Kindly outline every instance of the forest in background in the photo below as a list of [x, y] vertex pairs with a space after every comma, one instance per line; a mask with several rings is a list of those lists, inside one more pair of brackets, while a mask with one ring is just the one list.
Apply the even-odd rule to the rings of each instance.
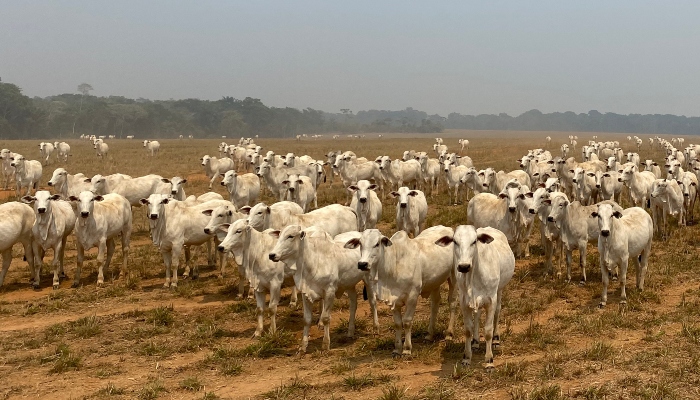
[[141, 138], [176, 138], [182, 135], [203, 138], [252, 136], [290, 138], [300, 134], [346, 133], [376, 132], [435, 133], [450, 129], [540, 131], [573, 131], [674, 134], [692, 135], [700, 133], [700, 118], [662, 114], [628, 114], [602, 113], [595, 110], [584, 113], [565, 112], [543, 113], [538, 110], [531, 110], [515, 117], [504, 113], [473, 115], [450, 113], [445, 117], [409, 108], [398, 111], [375, 110], [327, 112], [310, 108], [301, 110], [289, 107], [282, 108], [266, 106], [260, 99], [249, 97], [242, 99], [225, 96], [218, 100], [202, 100], [198, 99], [166, 100], [133, 99], [120, 96], [99, 97], [90, 94], [92, 86], [85, 83], [79, 85], [77, 92], [44, 97], [31, 98], [23, 94], [20, 87], [11, 83], [0, 82], [0, 139], [39, 138], [73, 138], [82, 134], [113, 135], [119, 138], [131, 135]]

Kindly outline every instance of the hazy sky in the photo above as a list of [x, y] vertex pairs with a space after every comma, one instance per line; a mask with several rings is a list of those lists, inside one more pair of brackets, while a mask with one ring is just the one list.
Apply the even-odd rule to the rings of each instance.
[[187, 98], [218, 99], [225, 95], [238, 98], [255, 97], [272, 106], [310, 107], [333, 112], [342, 109], [402, 109], [408, 106], [445, 115], [452, 111], [469, 114], [506, 112], [514, 116], [530, 109], [585, 112], [592, 109], [622, 113], [666, 113], [700, 116], [700, 2], [696, 1], [536, 1], [214, 1], [62, 1], [32, 1], [0, 0], [0, 76], [4, 82], [17, 83], [30, 97], [73, 92], [81, 81], [93, 84], [95, 95], [118, 95], [156, 99]]

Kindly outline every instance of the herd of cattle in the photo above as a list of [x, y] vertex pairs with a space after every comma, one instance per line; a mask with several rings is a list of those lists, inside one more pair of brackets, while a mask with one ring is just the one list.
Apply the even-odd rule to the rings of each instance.
[[[0, 248], [3, 258], [0, 286], [11, 262], [13, 244], [21, 243], [33, 277], [33, 285], [38, 288], [44, 251], [53, 249], [53, 288], [65, 277], [63, 256], [68, 235], [75, 233], [78, 260], [72, 286], [79, 286], [85, 251], [97, 246], [98, 286], [104, 282], [104, 268], [108, 268], [120, 237], [123, 260], [120, 276], [127, 275], [133, 206], [147, 206], [151, 240], [161, 251], [165, 266], [165, 287], [177, 287], [180, 252], [185, 251], [184, 277], [198, 275], [191, 263], [190, 248], [206, 244], [209, 264], [218, 263], [222, 277], [229, 257], [235, 260], [240, 275], [239, 296], [253, 294], [257, 303], [257, 337], [262, 334], [266, 295], [271, 316], [270, 331], [276, 331], [276, 311], [284, 284], [292, 287], [291, 307], [296, 305], [299, 292], [303, 301], [304, 325], [301, 352], [307, 349], [314, 302], [322, 301], [319, 325], [324, 328], [323, 349], [330, 347], [330, 315], [334, 300], [347, 293], [350, 305], [348, 336], [354, 336], [357, 296], [356, 285], [363, 280], [375, 327], [379, 327], [376, 301], [390, 305], [395, 320], [395, 354], [412, 354], [411, 327], [419, 296], [431, 298], [428, 338], [433, 336], [442, 286], [447, 282], [450, 315], [446, 336], [452, 338], [457, 299], [463, 314], [466, 333], [464, 364], [470, 363], [472, 347], [479, 347], [479, 312], [485, 310], [486, 368], [493, 368], [492, 348], [499, 344], [498, 322], [503, 289], [514, 274], [515, 257], [529, 257], [529, 240], [537, 219], [548, 272], [553, 273], [553, 256], [558, 255], [560, 266], [565, 254], [567, 280], [571, 279], [572, 251], [580, 251], [581, 283], [586, 281], [586, 244], [597, 241], [603, 284], [600, 306], [606, 306], [609, 278], [619, 279], [624, 304], [628, 259], [635, 260], [637, 286], [642, 291], [654, 231], [667, 236], [668, 216], [675, 216], [680, 226], [692, 218], [697, 191], [700, 146], [691, 145], [679, 151], [684, 139], [650, 138], [650, 145], [665, 149], [667, 156], [662, 163], [641, 159], [637, 152], [624, 152], [617, 141], [599, 142], [596, 137], [581, 148], [581, 162], [568, 155], [577, 149], [577, 137], [571, 136], [558, 157], [543, 149], [533, 149], [519, 159], [520, 168], [509, 172], [475, 168], [471, 158], [463, 154], [470, 141], [459, 139], [459, 153], [451, 152], [439, 137], [430, 152], [406, 150], [400, 160], [384, 156], [369, 160], [350, 151], [331, 151], [320, 161], [306, 155], [265, 153], [252, 139], [241, 139], [238, 145], [219, 144], [218, 157], [205, 155], [200, 160], [211, 187], [218, 177], [229, 194], [228, 201], [215, 192], [186, 196], [183, 177], [166, 178], [156, 175], [133, 177], [122, 174], [86, 176], [57, 168], [48, 183], [54, 192], [36, 190], [43, 168], [55, 150], [59, 160], [67, 160], [71, 148], [65, 143], [40, 143], [42, 161], [35, 161], [3, 148], [1, 155], [5, 185], [14, 177], [18, 196], [27, 188], [20, 201], [1, 204]], [[425, 227], [429, 199], [434, 199], [442, 181], [447, 187], [450, 202], [467, 202], [467, 225]], [[334, 204], [318, 208], [316, 190], [325, 183], [332, 185], [337, 176], [348, 194], [347, 205]], [[376, 228], [388, 195], [396, 199], [396, 234], [387, 238]], [[104, 140], [91, 137], [98, 156], [107, 154]], [[157, 141], [143, 141], [149, 155], [157, 155], [160, 145]], [[279, 202], [269, 205], [257, 201], [265, 189]], [[642, 140], [628, 137], [640, 150]], [[625, 209], [620, 206], [622, 198], [633, 206]]]

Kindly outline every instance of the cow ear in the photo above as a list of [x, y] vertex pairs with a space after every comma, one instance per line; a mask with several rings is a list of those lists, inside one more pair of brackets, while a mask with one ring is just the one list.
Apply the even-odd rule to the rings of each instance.
[[249, 215], [251, 208], [250, 206], [245, 206], [241, 208], [238, 211], [243, 214]]
[[161, 178], [161, 182], [166, 183], [171, 183], [171, 181], [169, 179], [165, 178]]
[[533, 192], [527, 192], [526, 194], [525, 192], [525, 197], [532, 198], [534, 196]]
[[287, 185], [291, 182], [289, 180], [285, 180], [280, 183]]
[[678, 181], [676, 181], [678, 185], [682, 185], [682, 182], [677, 180]]
[[569, 201], [568, 200], [564, 200], [566, 201], [563, 201], [562, 205], [565, 207], [569, 205]]
[[349, 249], [355, 249], [359, 247], [360, 245], [360, 239], [358, 238], [352, 238], [354, 239], [350, 239], [344, 246], [344, 248]]
[[21, 201], [27, 204], [30, 204], [36, 200], [36, 198], [32, 196], [26, 195], [27, 196], [23, 196], [21, 200], [23, 200]]
[[504, 199], [507, 198], [507, 194], [502, 192], [501, 193], [500, 192], [498, 196], [500, 199]]
[[302, 230], [303, 231], [301, 231], [299, 236], [302, 241], [305, 238], [306, 234], [306, 232]]
[[551, 205], [551, 199], [547, 199], [543, 200], [543, 203], [550, 205]]
[[492, 236], [485, 233], [480, 233], [479, 235], [478, 233], [477, 240], [480, 242], [484, 244], [488, 244], [494, 241], [494, 239]]
[[522, 193], [518, 195], [518, 198], [522, 200], [526, 199], [525, 198], [525, 194]]
[[69, 200], [74, 202], [80, 200], [75, 196], [71, 196], [70, 195]]
[[395, 198], [399, 196], [399, 193], [395, 191], [392, 191], [390, 194], [391, 196]]
[[576, 172], [572, 169], [570, 169], [569, 171], [570, 173], [574, 173]]
[[91, 182], [91, 178], [87, 178], [83, 181], [86, 183], [90, 183]]
[[454, 242], [453, 238], [449, 236], [443, 236], [436, 241], [435, 244], [442, 247], [445, 247]]
[[276, 230], [268, 232], [269, 235], [275, 238], [279, 238], [280, 236], [280, 232], [279, 230]]
[[164, 198], [163, 198], [161, 202], [161, 204], [168, 204], [170, 200], [170, 198], [168, 197]]
[[360, 189], [355, 185], [351, 185], [347, 187], [347, 189], [350, 193], [354, 193], [356, 191]]
[[49, 200], [53, 200], [55, 201], [61, 199], [61, 195], [59, 194], [55, 194], [49, 198], [51, 199]]
[[614, 217], [619, 219], [620, 218], [624, 215], [621, 212], [617, 211], [616, 210], [613, 214]]
[[382, 237], [381, 242], [385, 247], [389, 247], [393, 245], [393, 244], [390, 239], [386, 237]]
[[221, 173], [220, 175], [221, 177], [225, 177], [226, 176], [225, 173]]
[[[202, 213], [203, 214], [206, 216], [211, 216], [213, 212], [213, 210], [211, 209], [206, 209], [208, 210], [203, 210]], [[144, 200], [146, 199], [142, 199], [142, 203], [143, 201]]]
[[230, 225], [231, 224], [221, 224], [217, 229], [221, 231], [226, 232], [228, 233]]
[[376, 190], [378, 187], [378, 185], [376, 184], [371, 184], [368, 189], [371, 190]]
[[94, 201], [98, 201], [99, 202], [104, 200], [104, 197], [100, 195], [94, 196]]
[[409, 192], [408, 195], [414, 197], [418, 195], [418, 191], [413, 190]]
[[271, 212], [271, 208], [269, 206], [266, 208], [266, 211], [269, 215]]
[[594, 211], [594, 213], [593, 211], [590, 215], [590, 217], [596, 218], [598, 217], [598, 213]]
[[187, 183], [187, 179], [183, 179], [179, 182], [182, 184], [183, 184]]
[[297, 180], [298, 185], [299, 184], [303, 184], [303, 182], [300, 178], [299, 180]]
[[[144, 198], [142, 198], [139, 200], [141, 204], [145, 205], [149, 204], [149, 203], [148, 199]], [[71, 201], [73, 197], [74, 196], [71, 196]]]
[[381, 162], [381, 159], [378, 159], [374, 161], [377, 162], [375, 163], [381, 164], [382, 160]]
[[657, 162], [653, 162], [652, 165], [654, 166], [658, 166], [658, 163]]
[[544, 188], [547, 186], [543, 183], [539, 183], [537, 186], [537, 187]]

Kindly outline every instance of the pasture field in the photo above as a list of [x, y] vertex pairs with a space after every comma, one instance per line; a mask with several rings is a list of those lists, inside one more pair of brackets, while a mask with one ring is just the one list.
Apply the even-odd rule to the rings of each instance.
[[[437, 327], [437, 340], [426, 342], [429, 301], [420, 299], [413, 330], [414, 346], [411, 357], [393, 358], [393, 321], [387, 306], [379, 305], [381, 332], [373, 332], [368, 303], [360, 300], [355, 338], [345, 338], [349, 306], [346, 296], [336, 301], [331, 320], [331, 351], [321, 351], [322, 330], [312, 327], [308, 354], [297, 355], [303, 323], [302, 310], [288, 308], [290, 290], [285, 288], [278, 312], [278, 333], [251, 339], [255, 326], [255, 301], [236, 299], [238, 278], [235, 265], [230, 263], [223, 280], [214, 267], [207, 267], [204, 254], [199, 251], [200, 279], [180, 281], [177, 289], [163, 289], [164, 267], [160, 253], [151, 243], [143, 209], [135, 209], [129, 279], [117, 280], [114, 266], [122, 263], [119, 245], [103, 287], [96, 287], [95, 249], [88, 253], [81, 287], [72, 290], [70, 278], [53, 291], [48, 264], [43, 268], [41, 289], [30, 289], [28, 268], [19, 245], [0, 295], [0, 398], [228, 399], [455, 399], [478, 398], [513, 399], [700, 399], [700, 230], [697, 225], [673, 227], [668, 241], [655, 238], [644, 293], [634, 289], [634, 276], [628, 281], [628, 304], [619, 306], [619, 285], [611, 282], [607, 308], [598, 310], [601, 282], [597, 249], [589, 244], [587, 285], [579, 286], [578, 252], [574, 255], [573, 282], [546, 275], [538, 229], [533, 229], [531, 258], [517, 260], [515, 276], [506, 288], [501, 316], [501, 348], [495, 354], [495, 371], [487, 374], [482, 367], [484, 342], [469, 368], [460, 367], [465, 337], [459, 316], [454, 343], [443, 340], [448, 314], [445, 285]], [[148, 158], [140, 140], [109, 140], [109, 161], [98, 160], [89, 141], [68, 140], [74, 154], [66, 164], [54, 161], [43, 170], [42, 188], [58, 166], [87, 175], [121, 173], [139, 176], [154, 173], [167, 177], [187, 177], [186, 193], [199, 195], [208, 189], [199, 158], [206, 154], [217, 155], [218, 140], [163, 140], [159, 157]], [[516, 161], [530, 149], [544, 146], [544, 136], [552, 136], [551, 153], [556, 156], [569, 133], [449, 131], [440, 135], [451, 150], [458, 150], [457, 137], [471, 140], [469, 154], [478, 170], [489, 166], [510, 171], [519, 167]], [[380, 154], [398, 158], [404, 150], [431, 151], [435, 135], [414, 136], [385, 135], [381, 140], [370, 134], [364, 139], [310, 140], [257, 139], [256, 143], [279, 154], [289, 152], [321, 159], [330, 150], [350, 150], [371, 160]], [[466, 223], [466, 205], [449, 205], [443, 182], [440, 194], [429, 198], [428, 226], [441, 224], [452, 227]], [[319, 189], [319, 206], [345, 202], [346, 194], [337, 180], [331, 189], [326, 183]], [[37, 160], [38, 140], [2, 142], [0, 146]], [[380, 228], [388, 236], [395, 232], [395, 200], [386, 198]], [[73, 278], [76, 260], [75, 245], [71, 237], [66, 254], [66, 274]], [[619, 140], [626, 151], [637, 151], [626, 135], [598, 133], [599, 140]], [[640, 156], [662, 162], [664, 154], [660, 148], [650, 149], [646, 137]], [[579, 147], [592, 137], [592, 133], [577, 133]], [[2, 201], [14, 200], [14, 190], [1, 191]], [[218, 179], [213, 190], [226, 194]], [[262, 201], [273, 203], [268, 194]]]

